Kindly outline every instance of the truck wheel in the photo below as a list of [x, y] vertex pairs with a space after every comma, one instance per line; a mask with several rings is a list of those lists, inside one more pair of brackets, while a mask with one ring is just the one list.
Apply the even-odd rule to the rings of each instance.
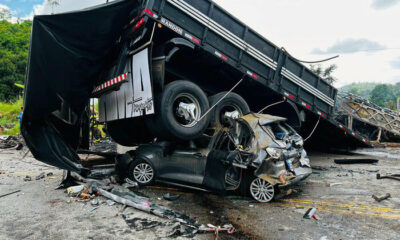
[[160, 96], [156, 97], [156, 114], [153, 119], [147, 122], [149, 130], [150, 128], [159, 138], [176, 138], [186, 140], [194, 139], [202, 135], [208, 126], [209, 122], [209, 115], [205, 116], [201, 121], [199, 121], [203, 114], [209, 109], [209, 105], [207, 97], [203, 91], [195, 84], [189, 81], [179, 80], [168, 84]]
[[[228, 126], [228, 123], [225, 116], [226, 113], [232, 113], [237, 116], [233, 117], [240, 117], [250, 113], [250, 109], [246, 101], [239, 95], [235, 93], [231, 92], [210, 112], [211, 118], [211, 127], [215, 127]], [[221, 92], [209, 98], [210, 107], [214, 106], [222, 97], [226, 95], [227, 92]]]
[[268, 202], [272, 201], [275, 195], [275, 190], [273, 185], [269, 182], [263, 179], [256, 177], [250, 182], [249, 187], [249, 191], [252, 197], [259, 202], [267, 203]]
[[154, 182], [155, 176], [155, 171], [152, 165], [147, 162], [147, 161], [139, 159], [137, 159], [130, 164], [128, 175], [131, 180], [135, 181], [141, 186], [146, 186], [150, 185]]

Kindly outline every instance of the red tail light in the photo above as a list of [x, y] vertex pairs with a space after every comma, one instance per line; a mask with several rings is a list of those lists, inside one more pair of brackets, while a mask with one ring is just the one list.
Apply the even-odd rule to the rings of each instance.
[[145, 20], [144, 18], [141, 18], [139, 22], [137, 22], [137, 23], [132, 30], [132, 32], [133, 32], [139, 28], [144, 24]]
[[146, 13], [147, 13], [152, 16], [154, 16], [154, 13], [148, 9], [144, 9], [146, 10], [143, 10], [142, 15]]

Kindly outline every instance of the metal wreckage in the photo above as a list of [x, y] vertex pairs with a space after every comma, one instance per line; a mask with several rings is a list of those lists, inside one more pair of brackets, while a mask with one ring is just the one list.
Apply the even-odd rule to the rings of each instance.
[[88, 149], [89, 137], [90, 99], [97, 98], [99, 105], [99, 121], [105, 124], [112, 139], [120, 145], [137, 147], [136, 149], [117, 157], [116, 166], [122, 179], [128, 177], [142, 185], [160, 182], [220, 193], [234, 191], [251, 196], [259, 202], [270, 202], [279, 190], [287, 188], [309, 176], [311, 171], [302, 136], [310, 136], [305, 147], [370, 147], [369, 141], [359, 134], [336, 121], [335, 109], [337, 90], [281, 49], [235, 18], [211, 0], [119, 0], [80, 11], [44, 16], [34, 16], [27, 77], [24, 95], [24, 113], [21, 128], [26, 143], [35, 158], [46, 163], [87, 177], [93, 175], [94, 170], [84, 166], [77, 152], [82, 149]]
[[[276, 191], [287, 188], [309, 176], [312, 172], [308, 158], [303, 146], [303, 139], [287, 124], [285, 118], [262, 114], [251, 113], [238, 118], [226, 117], [229, 126], [216, 128], [211, 136], [205, 136], [190, 143], [162, 141], [149, 144], [141, 145], [122, 159], [119, 168], [128, 169], [127, 176], [141, 185], [148, 185], [154, 182], [160, 182], [202, 190], [223, 193], [227, 191], [237, 191], [243, 194], [248, 194], [260, 202], [269, 202], [274, 198]], [[230, 116], [238, 114], [233, 112], [225, 114]]]

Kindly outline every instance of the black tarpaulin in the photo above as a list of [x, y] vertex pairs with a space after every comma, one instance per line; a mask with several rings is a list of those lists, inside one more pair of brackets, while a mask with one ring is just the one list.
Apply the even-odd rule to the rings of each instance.
[[82, 173], [83, 169], [80, 164], [80, 160], [75, 151], [79, 143], [79, 136], [81, 129], [82, 116], [89, 100], [94, 84], [106, 62], [112, 47], [121, 35], [124, 27], [138, 11], [141, 0], [121, 0], [80, 11], [51, 15], [35, 16], [33, 21], [27, 79], [25, 84], [24, 113], [21, 129], [28, 146], [35, 158], [46, 163], [62, 168]]

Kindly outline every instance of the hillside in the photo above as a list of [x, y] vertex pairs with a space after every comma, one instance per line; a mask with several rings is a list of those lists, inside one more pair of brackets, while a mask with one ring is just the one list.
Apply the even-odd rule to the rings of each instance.
[[371, 93], [376, 86], [380, 84], [377, 83], [372, 82], [368, 83], [354, 83], [346, 85], [340, 88], [339, 89], [340, 92], [352, 93], [360, 96], [366, 99], [369, 99]]

